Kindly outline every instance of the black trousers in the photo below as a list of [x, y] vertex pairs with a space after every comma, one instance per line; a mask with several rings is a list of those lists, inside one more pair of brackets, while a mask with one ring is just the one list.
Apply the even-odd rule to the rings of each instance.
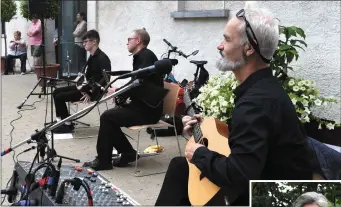
[[66, 102], [75, 102], [80, 100], [83, 96], [80, 91], [75, 87], [77, 86], [68, 86], [64, 87], [58, 88], [53, 91], [53, 95], [55, 106], [56, 116], [62, 118], [60, 119], [64, 119], [68, 117], [69, 115], [67, 107]]
[[5, 73], [8, 73], [9, 71], [13, 71], [13, 66], [12, 61], [15, 59], [19, 58], [21, 62], [21, 72], [26, 72], [26, 68], [27, 54], [26, 53], [19, 55], [15, 56], [11, 55], [7, 55], [5, 61]]
[[120, 127], [128, 127], [137, 125], [154, 124], [158, 122], [162, 114], [162, 110], [156, 109], [152, 109], [147, 107], [141, 106], [142, 107], [129, 105], [128, 106], [120, 107], [118, 106], [112, 109], [107, 110], [101, 115], [100, 120], [100, 125], [97, 143], [97, 149], [98, 159], [102, 162], [107, 163], [111, 162], [113, 147], [120, 153], [131, 153], [135, 151], [131, 144], [122, 131]]
[[[191, 206], [188, 196], [188, 181], [189, 169], [187, 161], [185, 157], [174, 157], [171, 161], [167, 170], [161, 190], [154, 206]], [[224, 193], [221, 189], [205, 206], [221, 206], [226, 205], [224, 197]], [[241, 196], [235, 201], [228, 205], [241, 206], [249, 206], [249, 197], [247, 192], [245, 195]]]

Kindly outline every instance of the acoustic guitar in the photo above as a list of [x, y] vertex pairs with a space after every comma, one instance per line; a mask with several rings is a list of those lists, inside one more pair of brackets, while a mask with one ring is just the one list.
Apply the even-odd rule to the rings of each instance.
[[[204, 119], [200, 125], [198, 124], [194, 125], [192, 131], [192, 136], [187, 143], [187, 145], [194, 142], [203, 144], [209, 149], [216, 152], [226, 156], [230, 155], [230, 150], [227, 137], [228, 137], [228, 126], [223, 122], [214, 118], [210, 117]], [[192, 205], [198, 205], [202, 206], [206, 204], [216, 195], [220, 188], [205, 177], [201, 178], [201, 171], [193, 164], [188, 160], [187, 160], [189, 167], [188, 193], [189, 199]], [[185, 105], [187, 109], [187, 114], [191, 116], [195, 115], [191, 98], [190, 99], [189, 89], [186, 89], [183, 97]]]

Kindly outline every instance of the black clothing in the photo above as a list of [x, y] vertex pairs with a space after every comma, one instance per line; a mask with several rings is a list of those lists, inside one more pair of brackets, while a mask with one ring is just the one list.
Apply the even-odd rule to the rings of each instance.
[[[131, 103], [130, 104], [138, 107], [155, 108], [158, 113], [162, 113], [163, 106], [161, 97], [156, 95], [164, 92], [163, 87], [163, 81], [164, 83], [163, 76], [157, 74], [151, 74], [151, 75], [141, 78], [142, 84], [136, 88], [132, 89], [123, 95], [131, 98]], [[137, 53], [133, 56], [133, 71], [147, 67], [153, 65], [158, 59], [154, 53], [150, 49], [144, 48]], [[157, 106], [153, 103], [158, 102]]]
[[13, 71], [13, 60], [19, 58], [21, 63], [21, 72], [25, 73], [26, 71], [26, 65], [27, 57], [27, 53], [23, 53], [23, 54], [15, 56], [11, 55], [7, 55], [5, 59], [5, 69], [4, 73], [7, 74], [8, 74], [9, 71]]
[[57, 88], [53, 91], [53, 95], [55, 106], [56, 116], [62, 118], [60, 119], [64, 119], [68, 117], [69, 115], [67, 107], [66, 102], [76, 102], [80, 100], [83, 96], [80, 91], [75, 87], [77, 86], [67, 86], [65, 87]]
[[91, 80], [96, 82], [103, 86], [107, 85], [106, 84], [105, 80], [103, 77], [103, 69], [105, 69], [107, 71], [111, 71], [111, 64], [110, 60], [106, 54], [98, 48], [94, 54], [95, 55], [90, 56], [87, 62], [87, 68], [85, 76], [88, 81]]
[[[221, 189], [228, 198], [230, 203], [239, 202], [241, 197], [248, 198], [249, 191], [249, 180], [311, 180], [312, 176], [311, 155], [308, 149], [307, 140], [307, 136], [303, 127], [298, 118], [294, 107], [290, 99], [279, 81], [273, 76], [270, 68], [264, 68], [259, 70], [248, 77], [241, 85], [236, 88], [234, 92], [236, 96], [235, 101], [236, 104], [229, 127], [229, 132], [228, 142], [232, 153], [227, 157], [212, 151], [205, 147], [201, 147], [196, 150], [191, 161], [202, 171], [203, 175], [222, 188]], [[172, 183], [163, 184], [165, 188]], [[238, 205], [248, 205], [248, 199], [246, 204], [235, 204]]]
[[[94, 81], [104, 86], [106, 85], [106, 81], [103, 77], [103, 73], [102, 72], [104, 68], [107, 71], [111, 71], [111, 64], [110, 60], [106, 54], [98, 48], [94, 54], [89, 57], [87, 64], [87, 69], [85, 75], [88, 82]], [[56, 116], [63, 119], [69, 116], [66, 104], [66, 102], [75, 102], [80, 100], [83, 96], [79, 90], [74, 86], [68, 86], [55, 89], [53, 93], [56, 111]], [[97, 100], [101, 92], [100, 88], [96, 86], [91, 88], [92, 90], [91, 97], [91, 101]]]
[[[142, 80], [143, 84], [137, 88], [130, 91], [127, 91], [125, 95], [131, 97], [132, 101], [128, 104], [125, 104], [121, 106], [116, 106], [115, 108], [108, 110], [101, 115], [100, 122], [100, 126], [97, 143], [97, 149], [98, 157], [101, 163], [106, 163], [111, 161], [113, 147], [120, 153], [122, 153], [122, 156], [135, 153], [134, 149], [124, 134], [121, 130], [121, 127], [128, 127], [136, 125], [154, 124], [158, 122], [162, 114], [163, 106], [162, 102], [158, 107], [154, 108], [150, 106], [143, 101], [144, 97], [150, 95], [151, 91], [143, 91], [144, 87], [148, 85], [156, 88], [159, 87], [163, 87], [163, 77], [160, 75], [153, 75]], [[133, 70], [136, 70], [153, 65], [157, 60], [157, 58], [153, 52], [146, 48], [143, 48], [133, 56]]]
[[111, 162], [113, 147], [117, 150], [119, 154], [134, 153], [135, 151], [131, 144], [122, 131], [120, 127], [128, 127], [138, 125], [153, 124], [158, 122], [161, 115], [155, 113], [150, 109], [134, 107], [129, 105], [124, 107], [117, 107], [108, 110], [103, 113], [100, 118], [100, 125], [97, 143], [97, 146], [96, 146], [98, 157], [101, 163]]

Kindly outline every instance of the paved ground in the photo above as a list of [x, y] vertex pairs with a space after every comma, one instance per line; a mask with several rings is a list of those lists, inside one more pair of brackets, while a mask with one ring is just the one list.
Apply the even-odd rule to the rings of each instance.
[[[9, 146], [10, 142], [10, 133], [12, 129], [10, 122], [19, 117], [17, 106], [22, 102], [36, 83], [37, 80], [35, 74], [19, 75], [15, 75], [1, 76], [2, 120], [2, 127], [1, 132], [2, 136], [1, 143], [1, 151]], [[125, 168], [114, 168], [113, 170], [99, 172], [107, 179], [130, 195], [134, 199], [142, 205], [153, 205], [156, 199], [162, 183], [165, 174], [154, 175], [146, 177], [134, 177], [134, 164]], [[55, 140], [55, 148], [58, 154], [79, 159], [83, 162], [92, 159], [95, 155], [96, 137], [98, 131], [98, 127], [94, 127], [87, 129], [78, 129], [77, 136], [86, 135], [96, 135], [92, 138], [82, 139], [73, 139]], [[21, 111], [22, 117], [13, 123], [15, 128], [12, 134], [13, 139], [12, 146], [28, 138], [33, 134], [35, 129], [42, 129], [45, 118], [45, 114], [47, 111], [47, 120], [50, 121], [50, 104], [46, 112], [46, 98], [42, 101], [35, 104], [36, 109], [32, 110]], [[165, 171], [171, 158], [178, 155], [178, 151], [175, 137], [159, 137], [160, 144], [166, 148], [162, 155], [140, 159], [138, 163], [143, 173], [156, 172]], [[1, 187], [4, 188], [12, 173], [14, 163], [12, 158], [13, 152], [1, 158]], [[99, 119], [98, 110], [94, 110], [80, 120], [89, 123], [93, 126], [99, 125]], [[145, 131], [141, 131], [141, 140], [140, 145], [142, 150], [150, 145], [155, 144], [149, 137]], [[34, 156], [34, 150], [19, 156], [19, 160], [32, 161]], [[39, 100], [38, 96], [30, 96], [26, 104], [31, 104], [35, 101]], [[25, 144], [15, 150], [16, 154], [28, 148], [29, 144]], [[124, 129], [125, 132], [133, 137], [137, 137], [137, 132], [135, 132]], [[185, 140], [180, 136], [182, 151], [184, 150]], [[62, 164], [66, 164], [79, 165], [70, 161], [64, 160]], [[105, 103], [99, 106], [102, 113], [105, 109]], [[114, 106], [108, 100], [109, 108]], [[137, 143], [132, 141], [134, 147]], [[22, 107], [27, 109], [28, 107]]]

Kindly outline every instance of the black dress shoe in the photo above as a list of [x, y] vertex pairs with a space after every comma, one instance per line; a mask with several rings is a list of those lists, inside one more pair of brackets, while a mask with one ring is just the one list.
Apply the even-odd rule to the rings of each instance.
[[74, 127], [75, 126], [71, 125], [62, 124], [62, 125], [52, 130], [53, 133], [59, 134], [72, 133], [74, 129]]
[[84, 167], [88, 167], [93, 165], [97, 165], [99, 162], [97, 155], [95, 159], [91, 161], [85, 162], [84, 163], [82, 166]]
[[[127, 166], [130, 162], [132, 162], [136, 161], [136, 153], [137, 153], [135, 150], [134, 152], [128, 153], [123, 153], [119, 156], [115, 157], [113, 157], [112, 161], [112, 165], [116, 167], [123, 167]], [[137, 159], [138, 159], [141, 157], [138, 155]]]
[[105, 170], [109, 170], [113, 169], [113, 167], [111, 163], [109, 162], [103, 163], [105, 162], [100, 162], [98, 158], [96, 157], [93, 161], [85, 162], [84, 161], [83, 167], [88, 167], [93, 169], [97, 171]]

